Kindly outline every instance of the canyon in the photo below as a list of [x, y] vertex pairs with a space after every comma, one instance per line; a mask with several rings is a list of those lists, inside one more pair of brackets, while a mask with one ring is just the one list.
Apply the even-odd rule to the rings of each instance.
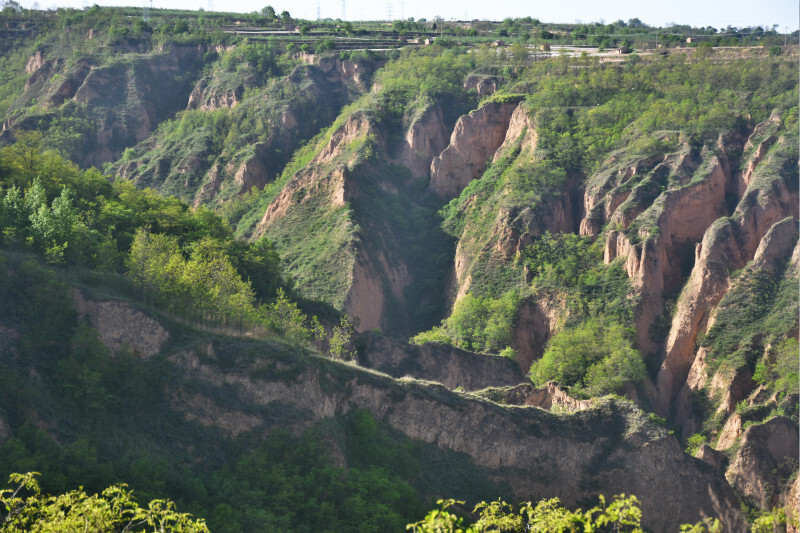
[[[81, 167], [101, 167], [110, 181], [177, 198], [162, 219], [143, 230], [169, 233], [182, 211], [209, 215], [173, 236], [182, 258], [194, 260], [209, 242], [191, 240], [220, 220], [218, 232], [243, 248], [269, 242], [288, 295], [323, 331], [316, 344], [227, 323], [215, 329], [140, 300], [125, 274], [129, 249], [119, 251], [100, 274], [55, 263], [65, 296], [57, 307], [85, 337], [39, 347], [15, 310], [0, 306], [0, 361], [19, 382], [41, 386], [46, 398], [58, 398], [70, 351], [84, 341], [107, 365], [155, 373], [160, 407], [177, 425], [164, 449], [184, 458], [195, 452], [192, 438], [202, 434], [199, 456], [216, 466], [255, 450], [274, 435], [313, 436], [336, 467], [355, 467], [352, 420], [367, 412], [378, 434], [413, 454], [430, 471], [405, 479], [421, 498], [532, 501], [557, 496], [568, 507], [586, 506], [599, 494], [635, 494], [641, 502], [645, 528], [664, 533], [707, 518], [719, 518], [724, 531], [744, 532], [755, 517], [786, 510], [791, 518], [798, 488], [797, 391], [785, 361], [796, 361], [798, 272], [800, 268], [797, 117], [795, 47], [776, 57], [710, 58], [691, 50], [606, 64], [591, 59], [552, 58], [514, 68], [478, 63], [477, 53], [439, 47], [400, 53], [313, 53], [227, 38], [149, 46], [143, 39], [121, 39], [88, 54], [29, 44], [20, 73], [20, 89], [6, 111], [0, 141], [10, 147], [30, 129]], [[532, 372], [555, 343], [588, 324], [618, 331], [644, 367], [642, 379], [593, 396], [581, 381], [532, 385]], [[59, 447], [80, 440], [80, 422], [15, 403], [0, 404], [0, 445], [13, 446], [34, 428]], [[9, 231], [2, 258], [4, 290], [25, 274], [24, 253]], [[322, 355], [342, 318], [353, 324], [352, 358]], [[99, 375], [86, 365], [73, 372], [90, 397]], [[581, 256], [571, 282], [557, 280], [559, 260]], [[130, 221], [136, 216], [116, 203], [95, 218]], [[664, 91], [638, 82], [658, 75], [672, 83]], [[258, 294], [257, 313], [269, 313], [276, 298]], [[707, 81], [715, 75], [722, 86], [743, 71], [741, 84], [724, 90]], [[560, 245], [551, 258], [533, 254], [549, 241]], [[117, 401], [113, 390], [81, 411]], [[607, 309], [597, 302], [614, 291], [620, 293]], [[11, 174], [12, 158], [0, 165], [0, 178]], [[119, 242], [132, 243], [135, 231], [125, 231]], [[753, 98], [733, 98], [752, 85]], [[691, 80], [691, 91], [674, 80]]]

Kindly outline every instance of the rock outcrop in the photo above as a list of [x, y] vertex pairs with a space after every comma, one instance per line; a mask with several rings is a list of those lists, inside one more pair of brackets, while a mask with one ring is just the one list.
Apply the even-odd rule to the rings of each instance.
[[695, 457], [707, 463], [720, 472], [724, 472], [728, 459], [726, 455], [716, 450], [707, 444], [703, 444], [696, 452]]
[[36, 71], [40, 69], [45, 63], [44, 54], [42, 50], [37, 50], [29, 59], [25, 67], [25, 74], [32, 74]]
[[715, 450], [726, 450], [732, 447], [742, 434], [743, 426], [743, 421], [741, 416], [737, 414], [732, 414], [727, 420], [719, 434], [717, 442], [715, 446]]
[[[320, 258], [314, 269], [327, 272], [325, 280], [318, 276], [306, 284], [305, 290], [327, 290], [326, 300], [355, 319], [357, 330], [386, 329], [392, 303], [402, 301], [410, 279], [407, 265], [393, 257], [381, 241], [370, 240], [355, 234], [356, 224], [348, 210], [349, 203], [359, 197], [362, 180], [371, 180], [362, 152], [365, 146], [383, 155], [387, 152], [383, 133], [370, 114], [358, 112], [352, 115], [339, 127], [332, 132], [328, 141], [318, 146], [315, 156], [309, 165], [293, 176], [267, 208], [256, 231], [256, 236], [286, 234], [286, 241], [296, 239], [295, 223], [300, 219], [312, 218], [328, 228], [334, 242], [326, 243], [338, 254], [339, 262], [337, 266]], [[347, 216], [337, 217], [340, 225], [333, 228], [319, 217], [339, 211]], [[294, 247], [299, 255], [305, 243], [294, 241]], [[330, 292], [330, 287], [334, 287], [335, 293]]]
[[[350, 173], [347, 166], [353, 162], [347, 147], [357, 139], [377, 134], [374, 126], [366, 115], [357, 114], [348, 118], [342, 126], [333, 132], [328, 142], [321, 148], [308, 166], [293, 176], [278, 196], [268, 206], [254, 234], [260, 237], [277, 220], [285, 216], [295, 200], [297, 191], [304, 190], [309, 193], [303, 198], [309, 198], [317, 191], [323, 188], [329, 192], [328, 201], [339, 207], [344, 205], [355, 193], [348, 184]], [[331, 169], [324, 167], [335, 160], [341, 164]]]
[[129, 349], [136, 355], [143, 358], [148, 358], [160, 352], [170, 337], [168, 331], [162, 327], [159, 322], [129, 303], [116, 300], [97, 301], [86, 298], [79, 290], [75, 289], [73, 296], [76, 310], [80, 316], [87, 318], [89, 322], [97, 331], [103, 344], [113, 352], [125, 349]]
[[409, 168], [414, 178], [428, 175], [430, 171], [432, 160], [446, 148], [449, 141], [450, 130], [445, 124], [440, 106], [433, 105], [426, 108], [409, 119], [410, 123], [394, 161]]
[[187, 105], [187, 109], [193, 110], [210, 111], [226, 108], [231, 108], [237, 105], [241, 100], [245, 87], [254, 84], [255, 80], [250, 78], [241, 81], [237, 79], [237, 85], [230, 87], [220, 83], [219, 79], [214, 76], [203, 76], [196, 84], [189, 96]]
[[641, 295], [641, 302], [637, 311], [638, 348], [645, 353], [657, 351], [657, 347], [650, 337], [650, 327], [663, 308], [663, 297], [681, 286], [683, 275], [680, 258], [682, 250], [693, 250], [707, 228], [717, 219], [727, 214], [725, 206], [725, 192], [731, 177], [726, 162], [715, 157], [703, 174], [687, 186], [663, 192], [647, 210], [639, 216], [651, 222], [639, 228], [635, 236], [614, 230], [608, 232], [605, 253], [605, 262], [611, 262], [617, 257], [625, 257], [624, 265], [634, 287]]
[[[609, 222], [618, 209], [629, 197], [633, 188], [631, 182], [652, 171], [657, 164], [666, 163], [668, 158], [661, 154], [645, 158], [622, 161], [617, 160], [622, 155], [616, 154], [610, 157], [606, 164], [604, 169], [591, 176], [585, 190], [584, 199], [584, 205], [585, 217], [581, 220], [579, 228], [580, 235], [597, 237], [605, 224]], [[630, 220], [626, 220], [625, 228], [629, 225]], [[628, 217], [633, 213], [626, 213]]]
[[467, 90], [475, 90], [479, 96], [487, 96], [496, 92], [500, 85], [500, 78], [496, 76], [490, 76], [471, 74], [464, 79], [463, 87]]
[[402, 302], [403, 290], [410, 282], [408, 270], [405, 264], [400, 262], [389, 263], [381, 250], [365, 243], [358, 251], [354, 266], [349, 275], [350, 286], [343, 309], [346, 313], [357, 319], [356, 329], [361, 332], [386, 328], [388, 324], [386, 316], [390, 313], [391, 299]]
[[440, 155], [433, 159], [431, 166], [431, 177], [430, 188], [440, 196], [449, 199], [456, 197], [470, 181], [481, 176], [488, 162], [505, 139], [511, 117], [517, 106], [515, 103], [490, 103], [458, 119], [450, 138], [450, 143]]
[[248, 192], [253, 188], [262, 189], [269, 183], [274, 181], [279, 169], [270, 169], [265, 163], [267, 156], [263, 153], [266, 149], [261, 145], [256, 145], [254, 155], [243, 162], [239, 167], [234, 177], [234, 181], [238, 186], [241, 192]]
[[596, 400], [575, 400], [556, 384], [550, 382], [538, 389], [530, 383], [523, 383], [512, 387], [498, 388], [490, 388], [479, 391], [478, 395], [504, 405], [528, 406], [561, 412], [570, 412], [590, 408], [596, 404]]
[[326, 74], [329, 80], [333, 81], [338, 80], [350, 86], [358, 92], [362, 93], [368, 91], [371, 85], [373, 73], [384, 66], [387, 61], [379, 59], [373, 62], [367, 63], [361, 63], [348, 60], [343, 60], [333, 57], [316, 54], [302, 53], [299, 57], [304, 63], [318, 67], [320, 71]]
[[520, 304], [514, 322], [515, 326], [511, 346], [517, 353], [516, 359], [522, 371], [527, 375], [532, 363], [541, 357], [548, 341], [556, 329], [563, 307], [559, 302], [541, 301], [527, 299]]
[[[527, 152], [531, 157], [536, 149], [538, 141], [538, 136], [534, 121], [530, 116], [526, 105], [520, 104], [514, 110], [509, 121], [508, 127], [505, 134], [503, 142], [494, 154], [493, 162], [497, 162], [503, 154], [519, 141], [520, 152]], [[519, 139], [522, 134], [526, 135], [523, 139]]]
[[[27, 66], [30, 73], [25, 90], [10, 108], [7, 115], [6, 130], [31, 129], [31, 125], [17, 112], [35, 103], [37, 123], [43, 119], [47, 122], [60, 115], [71, 116], [77, 113], [94, 123], [96, 130], [84, 138], [79, 165], [99, 167], [120, 157], [122, 151], [148, 137], [158, 123], [174, 112], [184, 108], [191, 87], [185, 87], [181, 79], [198, 67], [198, 62], [204, 51], [202, 47], [177, 45], [145, 54], [138, 41], [133, 45], [120, 44], [119, 52], [140, 54], [134, 68], [127, 63], [103, 64], [95, 57], [85, 57], [73, 62], [61, 57], [46, 58], [42, 53], [34, 54]], [[69, 100], [83, 105], [65, 108], [60, 107]]]
[[408, 377], [441, 383], [449, 389], [461, 388], [468, 391], [477, 390], [489, 387], [500, 387], [522, 383], [525, 379], [517, 363], [505, 357], [467, 352], [447, 345], [426, 344], [418, 346], [371, 334], [366, 337], [366, 344], [359, 358], [359, 365], [385, 373], [397, 378]]
[[[533, 243], [536, 236], [548, 232], [553, 234], [576, 232], [582, 212], [580, 197], [584, 194], [578, 177], [567, 177], [562, 191], [543, 193], [546, 198], [533, 196], [521, 201], [512, 178], [502, 177], [508, 174], [526, 175], [537, 171], [530, 166], [537, 158], [538, 135], [534, 119], [530, 115], [526, 105], [523, 101], [513, 109], [501, 142], [491, 154], [492, 162], [498, 170], [482, 177], [487, 186], [481, 193], [459, 200], [464, 219], [473, 221], [482, 229], [477, 232], [470, 222], [464, 225], [464, 230], [458, 238], [453, 268], [448, 284], [448, 300], [459, 301], [472, 287], [474, 276], [485, 279], [486, 269], [498, 264], [513, 265], [521, 283], [525, 282], [526, 275], [520, 267], [519, 259], [525, 248]], [[532, 348], [529, 343], [540, 344], [544, 335], [533, 332], [529, 335], [521, 325], [516, 330], [515, 348], [521, 356], [520, 361], [524, 369], [541, 352], [539, 348]], [[459, 138], [454, 131], [450, 146], [439, 156], [442, 161], [447, 157], [455, 158], [457, 153], [447, 155], [454, 146], [453, 141]], [[462, 125], [472, 123], [462, 117]], [[431, 187], [436, 186], [432, 174]]]
[[[411, 439], [422, 441], [465, 456], [493, 480], [506, 486], [517, 502], [557, 497], [570, 507], [600, 494], [634, 493], [641, 500], [645, 527], [656, 532], [676, 531], [681, 523], [695, 522], [706, 516], [719, 517], [727, 531], [741, 531], [744, 526], [736, 498], [727, 483], [711, 467], [684, 454], [677, 441], [663, 429], [652, 424], [630, 403], [605, 400], [590, 408], [558, 415], [533, 407], [503, 406], [476, 397], [454, 393], [440, 386], [392, 378], [320, 360], [312, 364], [259, 357], [245, 364], [246, 358], [222, 373], [212, 362], [189, 355], [176, 363], [189, 378], [212, 388], [224, 387], [227, 393], [217, 397], [259, 410], [271, 405], [291, 406], [297, 421], [281, 428], [300, 430], [313, 422], [360, 409], [367, 410], [381, 423]], [[208, 406], [201, 406], [203, 413], [195, 413], [196, 403], [188, 402], [175, 406], [189, 417], [205, 416]], [[293, 379], [278, 378], [289, 373]]]
[[764, 423], [751, 426], [745, 430], [740, 447], [732, 461], [727, 476], [733, 487], [757, 504], [762, 510], [768, 510], [779, 503], [779, 497], [784, 487], [782, 480], [790, 476], [798, 461], [798, 427], [790, 419], [778, 416]]

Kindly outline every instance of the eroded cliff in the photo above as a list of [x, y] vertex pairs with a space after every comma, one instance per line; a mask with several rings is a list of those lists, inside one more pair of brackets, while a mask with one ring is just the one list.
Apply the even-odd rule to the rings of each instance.
[[[473, 395], [453, 393], [440, 385], [395, 378], [308, 355], [287, 357], [278, 350], [274, 354], [246, 341], [220, 342], [212, 341], [167, 354], [167, 358], [183, 377], [171, 386], [173, 407], [189, 420], [220, 428], [233, 435], [246, 431], [268, 434], [278, 428], [267, 417], [246, 415], [280, 407], [285, 412], [280, 427], [297, 432], [314, 423], [358, 410], [368, 410], [382, 424], [411, 439], [426, 442], [464, 456], [494, 482], [508, 487], [514, 499], [525, 500], [559, 496], [566, 505], [574, 505], [599, 493], [636, 493], [642, 502], [646, 526], [655, 531], [673, 531], [682, 523], [696, 521], [705, 516], [719, 516], [726, 528], [737, 531], [743, 525], [735, 497], [725, 481], [708, 466], [685, 455], [675, 439], [650, 421], [630, 403], [607, 399], [584, 405], [575, 405], [573, 413], [557, 415], [535, 407], [503, 406]], [[226, 395], [211, 392], [224, 389]]]

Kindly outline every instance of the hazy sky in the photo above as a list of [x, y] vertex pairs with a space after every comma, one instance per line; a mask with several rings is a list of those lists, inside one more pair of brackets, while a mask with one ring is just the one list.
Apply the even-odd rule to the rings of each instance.
[[[390, 12], [392, 20], [403, 17], [430, 18], [438, 16], [448, 19], [483, 19], [498, 20], [508, 17], [533, 16], [545, 22], [584, 22], [626, 20], [636, 17], [651, 25], [663, 25], [670, 22], [695, 26], [712, 26], [717, 28], [755, 26], [769, 27], [778, 23], [780, 33], [787, 27], [792, 31], [798, 28], [800, 13], [797, 0], [666, 0], [662, 1], [624, 0], [529, 0], [346, 0], [346, 20], [387, 19]], [[269, 3], [279, 12], [287, 10], [295, 17], [316, 20], [318, 5], [321, 18], [339, 18], [342, 14], [342, 0], [151, 0], [154, 8], [206, 9], [245, 12], [259, 10]], [[20, 0], [22, 6], [31, 7], [36, 3], [41, 9], [56, 6], [82, 7], [85, 0]], [[113, 5], [142, 5], [143, 0], [86, 0], [88, 4]]]

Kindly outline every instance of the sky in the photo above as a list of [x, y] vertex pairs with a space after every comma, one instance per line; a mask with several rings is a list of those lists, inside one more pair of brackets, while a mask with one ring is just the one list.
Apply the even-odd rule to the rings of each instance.
[[[797, 0], [677, 0], [655, 1], [628, 0], [417, 0], [345, 0], [345, 19], [352, 21], [363, 20], [413, 18], [476, 19], [502, 20], [502, 18], [532, 16], [544, 22], [609, 22], [638, 18], [649, 25], [662, 26], [672, 22], [699, 27], [712, 26], [716, 28], [758, 26], [769, 28], [777, 23], [779, 32], [796, 30], [800, 24], [800, 8]], [[321, 18], [342, 18], [342, 0], [238, 0], [234, 1], [212, 0], [151, 0], [154, 8], [206, 9], [245, 12], [257, 11], [269, 3], [279, 12], [287, 9], [294, 17], [315, 20], [318, 8]], [[25, 7], [51, 8], [57, 6], [81, 8], [85, 4], [141, 6], [144, 0], [17, 0]]]

